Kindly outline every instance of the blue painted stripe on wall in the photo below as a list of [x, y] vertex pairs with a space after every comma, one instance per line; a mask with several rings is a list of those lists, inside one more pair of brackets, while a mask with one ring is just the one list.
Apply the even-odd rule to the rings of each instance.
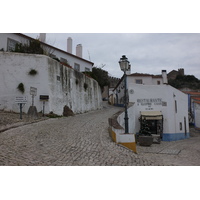
[[162, 140], [165, 141], [173, 141], [185, 139], [190, 137], [190, 133], [187, 133], [185, 137], [185, 133], [163, 133], [163, 137]]

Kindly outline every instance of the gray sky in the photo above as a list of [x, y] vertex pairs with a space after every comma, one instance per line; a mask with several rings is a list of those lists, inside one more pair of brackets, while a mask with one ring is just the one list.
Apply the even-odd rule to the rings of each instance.
[[[131, 63], [131, 72], [133, 73], [137, 72], [141, 73], [160, 74], [163, 69], [167, 70], [169, 72], [174, 69], [174, 71], [184, 67], [186, 75], [194, 75], [200, 79], [200, 33], [181, 33], [179, 34], [173, 33], [105, 33], [47, 33], [47, 37], [46, 39], [47, 43], [66, 51], [67, 45], [67, 38], [72, 36], [73, 42], [73, 54], [75, 54], [75, 49], [77, 44], [82, 44], [83, 48], [83, 58], [94, 62], [94, 66], [101, 67], [105, 65], [103, 69], [109, 72], [110, 75], [116, 77], [121, 77], [123, 73], [121, 71], [118, 62], [122, 55], [126, 55]], [[39, 33], [29, 34], [31, 33], [25, 33], [28, 35], [35, 38], [39, 36]]]

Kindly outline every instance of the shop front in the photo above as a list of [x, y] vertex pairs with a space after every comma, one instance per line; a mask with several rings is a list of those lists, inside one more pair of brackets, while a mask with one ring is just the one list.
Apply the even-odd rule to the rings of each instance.
[[159, 111], [141, 111], [141, 114], [139, 119], [140, 123], [140, 130], [145, 130], [149, 132], [149, 134], [157, 136], [161, 138], [162, 140], [163, 128], [163, 116], [161, 112]]

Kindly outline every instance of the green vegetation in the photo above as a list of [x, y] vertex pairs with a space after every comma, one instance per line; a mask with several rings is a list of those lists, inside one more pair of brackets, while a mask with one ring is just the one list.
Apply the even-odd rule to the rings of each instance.
[[31, 69], [28, 74], [33, 76], [37, 74], [38, 73], [35, 69]]
[[103, 87], [105, 86], [109, 86], [110, 82], [109, 81], [109, 77], [108, 72], [100, 68], [94, 67], [92, 68], [92, 72], [86, 72], [84, 73], [88, 75], [97, 81], [103, 92]]
[[175, 78], [177, 79], [167, 81], [170, 83], [168, 84], [178, 89], [185, 88], [196, 89], [200, 89], [200, 80], [195, 77], [196, 76], [191, 75], [187, 75], [181, 76], [183, 75], [179, 75]]
[[34, 54], [44, 54], [44, 51], [39, 40], [32, 40], [31, 42], [30, 40], [28, 44], [17, 43], [15, 46], [15, 50], [14, 48], [13, 52], [25, 53]]
[[24, 84], [22, 83], [20, 83], [17, 88], [17, 89], [23, 93], [25, 92]]

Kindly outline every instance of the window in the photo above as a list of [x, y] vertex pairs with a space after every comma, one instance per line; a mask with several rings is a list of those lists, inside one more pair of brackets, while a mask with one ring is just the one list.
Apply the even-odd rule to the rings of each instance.
[[90, 71], [90, 69], [86, 67], [85, 66], [85, 71], [88, 72]]
[[68, 63], [67, 59], [60, 57], [60, 62], [63, 63], [68, 64]]
[[57, 76], [57, 81], [60, 81], [60, 76]]
[[142, 82], [143, 84], [142, 79], [136, 79], [136, 84], [142, 84]]
[[16, 41], [12, 39], [8, 38], [7, 43], [7, 50], [10, 51], [14, 51], [15, 49], [15, 47], [18, 42], [19, 41]]
[[180, 122], [180, 130], [182, 130], [182, 122]]
[[52, 54], [50, 54], [51, 59], [52, 58], [56, 58], [56, 55]]
[[74, 69], [78, 71], [80, 71], [80, 65], [76, 63], [74, 65]]
[[175, 99], [175, 111], [177, 114], [177, 101]]

